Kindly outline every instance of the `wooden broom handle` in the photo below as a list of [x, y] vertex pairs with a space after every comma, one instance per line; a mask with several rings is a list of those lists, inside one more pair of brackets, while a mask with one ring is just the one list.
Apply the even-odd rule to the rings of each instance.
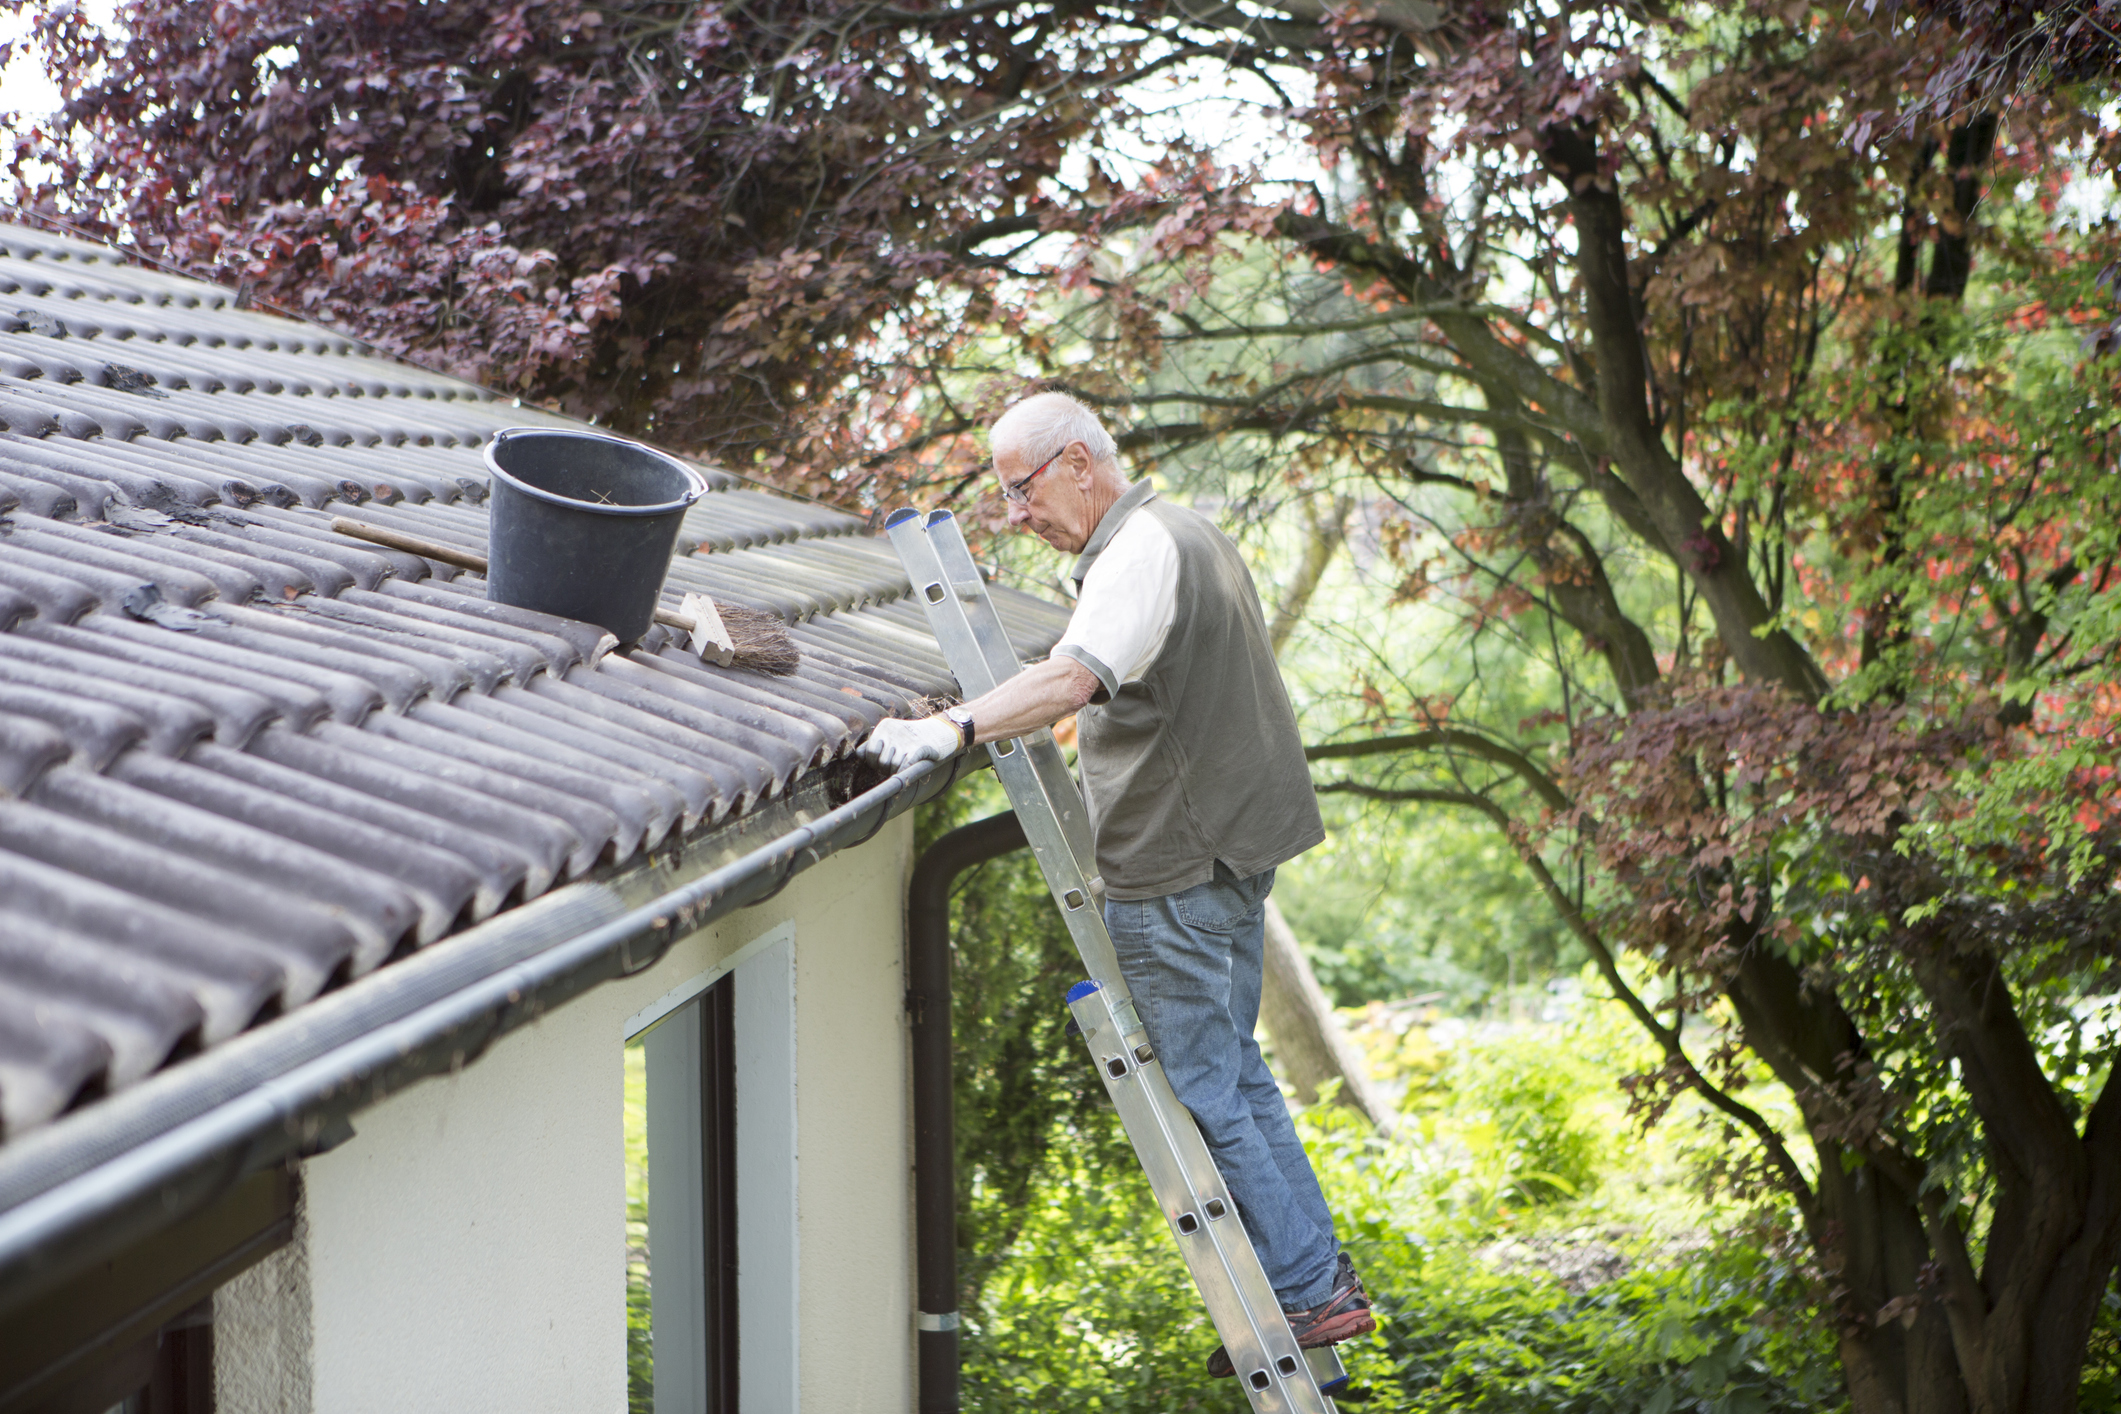
[[330, 522], [336, 532], [355, 538], [417, 555], [485, 575], [489, 566], [486, 557], [404, 532], [345, 517], [337, 516]]
[[[352, 538], [399, 550], [484, 575], [488, 572], [488, 559], [483, 556], [401, 531], [337, 515], [330, 523], [334, 531]], [[656, 622], [689, 632], [696, 627], [693, 619], [658, 605], [653, 614]]]

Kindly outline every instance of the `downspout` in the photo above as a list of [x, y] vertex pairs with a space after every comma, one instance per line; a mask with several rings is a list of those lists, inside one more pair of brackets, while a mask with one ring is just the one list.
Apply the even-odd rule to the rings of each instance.
[[944, 835], [919, 857], [912, 874], [908, 902], [908, 1008], [912, 1016], [912, 1065], [916, 1220], [918, 1409], [921, 1414], [956, 1414], [959, 1408], [959, 1337], [949, 917], [949, 900], [956, 877], [966, 869], [1026, 846], [1026, 836], [1013, 811], [965, 825]]

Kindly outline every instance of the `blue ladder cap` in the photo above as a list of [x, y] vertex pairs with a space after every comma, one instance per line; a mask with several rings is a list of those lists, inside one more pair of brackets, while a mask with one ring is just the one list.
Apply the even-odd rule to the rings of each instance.
[[929, 512], [925, 519], [925, 526], [932, 527], [955, 520], [953, 513], [947, 509], [940, 509]]
[[1071, 1005], [1082, 998], [1098, 990], [1100, 984], [1093, 980], [1086, 979], [1072, 986], [1066, 994], [1066, 1002]]
[[886, 528], [892, 528], [903, 522], [920, 514], [917, 508], [911, 507], [905, 507], [891, 514], [885, 523]]

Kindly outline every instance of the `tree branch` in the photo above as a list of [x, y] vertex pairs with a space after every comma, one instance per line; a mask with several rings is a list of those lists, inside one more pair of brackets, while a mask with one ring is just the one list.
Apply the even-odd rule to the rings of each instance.
[[1464, 729], [1443, 727], [1413, 733], [1358, 741], [1307, 746], [1305, 752], [1306, 761], [1337, 760], [1442, 748], [1459, 752], [1499, 765], [1517, 775], [1542, 801], [1557, 811], [1567, 811], [1573, 804], [1554, 781], [1523, 754], [1482, 735]]
[[969, 227], [931, 248], [940, 253], [963, 258], [980, 245], [992, 240], [1010, 236], [1042, 232], [1041, 218], [1034, 214], [1025, 214], [991, 220]]
[[1550, 173], [1567, 187], [1578, 234], [1576, 258], [1583, 289], [1597, 374], [1598, 413], [1616, 469], [1639, 498], [1709, 608], [1725, 646], [1743, 673], [1757, 681], [1779, 683], [1805, 702], [1816, 702], [1828, 688], [1825, 676], [1800, 644], [1785, 630], [1769, 627], [1774, 620], [1742, 556], [1735, 553], [1714, 515], [1663, 442], [1651, 420], [1647, 383], [1649, 362], [1630, 286], [1625, 240], [1626, 218], [1617, 190], [1602, 169], [1597, 145], [1590, 133], [1555, 124], [1541, 132]]
[[1463, 306], [1453, 302], [1440, 305], [1404, 304], [1380, 314], [1358, 318], [1272, 325], [1240, 325], [1212, 328], [1189, 323], [1186, 334], [1166, 334], [1162, 340], [1167, 344], [1233, 339], [1278, 337], [1301, 338], [1362, 331], [1414, 321], [1427, 321], [1436, 313], [1467, 309], [1483, 317], [1517, 319], [1515, 312], [1491, 306]]
[[1605, 432], [1595, 403], [1556, 378], [1537, 361], [1501, 342], [1487, 322], [1443, 285], [1427, 276], [1415, 261], [1322, 218], [1289, 211], [1276, 217], [1277, 232], [1319, 257], [1353, 269], [1370, 271], [1386, 281], [1410, 303], [1432, 307], [1431, 320], [1468, 366], [1472, 377], [1510, 389], [1525, 403], [1559, 420], [1594, 456], [1605, 454]]
[[[1503, 427], [1494, 432], [1509, 488], [1513, 529], [1541, 571], [1550, 605], [1592, 649], [1604, 658], [1623, 699], [1632, 709], [1662, 680], [1654, 649], [1645, 632], [1621, 609], [1601, 558], [1588, 537], [1553, 506], [1550, 490], [1535, 465], [1528, 440], [1519, 429]], [[1509, 411], [1510, 396], [1505, 389], [1485, 389], [1491, 407]], [[1553, 545], [1556, 537], [1564, 537], [1576, 548], [1575, 562]]]

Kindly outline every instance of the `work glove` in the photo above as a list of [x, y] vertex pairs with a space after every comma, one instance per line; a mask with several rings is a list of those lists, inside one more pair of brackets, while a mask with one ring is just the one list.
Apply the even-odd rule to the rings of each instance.
[[897, 771], [921, 761], [941, 761], [955, 755], [961, 750], [962, 734], [958, 726], [943, 716], [920, 719], [885, 719], [859, 747], [860, 752], [878, 762], [888, 770]]

